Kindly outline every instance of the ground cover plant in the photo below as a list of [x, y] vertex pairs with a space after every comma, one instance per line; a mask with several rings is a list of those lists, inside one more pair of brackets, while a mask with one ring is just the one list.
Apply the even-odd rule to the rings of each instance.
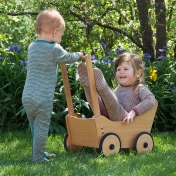
[[153, 138], [155, 145], [153, 151], [149, 153], [138, 154], [134, 149], [123, 149], [117, 154], [108, 157], [104, 157], [102, 154], [95, 152], [97, 151], [93, 148], [84, 147], [81, 152], [65, 151], [63, 144], [63, 135], [50, 135], [48, 138], [46, 147], [48, 151], [56, 153], [57, 157], [49, 162], [41, 164], [35, 164], [31, 162], [31, 134], [28, 132], [11, 132], [7, 133], [1, 133], [0, 144], [0, 168], [1, 166], [0, 173], [1, 176], [27, 176], [45, 176], [49, 175], [56, 176], [60, 175], [65, 176], [105, 176], [103, 175], [115, 176], [119, 175], [124, 176], [166, 176], [176, 176], [176, 157], [175, 153], [176, 143], [176, 133], [172, 132], [172, 133], [167, 132], [161, 133], [152, 133]]

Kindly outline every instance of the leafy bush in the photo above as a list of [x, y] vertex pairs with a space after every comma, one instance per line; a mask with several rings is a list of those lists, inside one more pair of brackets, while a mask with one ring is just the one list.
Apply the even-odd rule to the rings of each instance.
[[[0, 128], [4, 130], [22, 129], [26, 129], [28, 126], [28, 121], [24, 110], [21, 102], [21, 98], [25, 80], [26, 78], [26, 52], [21, 49], [17, 46], [12, 45], [7, 49], [0, 49], [0, 72], [1, 78], [0, 83]], [[175, 79], [176, 71], [176, 58], [171, 58], [163, 56], [159, 58], [154, 62], [150, 62], [150, 57], [147, 53], [144, 56], [146, 84], [154, 94], [159, 103], [158, 109], [156, 115], [155, 122], [154, 120], [153, 130], [159, 131], [176, 130], [176, 83]], [[62, 77], [60, 68], [58, 71], [58, 80], [55, 92], [54, 103], [54, 108], [53, 110], [50, 128], [50, 132], [55, 133], [62, 133], [66, 131], [65, 117], [68, 113]], [[84, 92], [82, 88], [79, 83], [77, 71], [77, 63], [67, 65], [68, 74], [75, 113], [83, 117], [92, 117], [92, 112], [87, 102], [86, 101]], [[100, 68], [103, 72], [108, 83], [111, 88], [113, 88], [115, 75], [113, 65], [113, 59], [120, 53], [126, 51], [120, 47], [115, 50], [111, 52], [107, 51], [105, 43], [101, 43], [100, 49], [96, 51], [92, 51], [93, 66]]]
[[156, 99], [157, 99], [159, 104], [156, 116], [154, 123], [154, 129], [157, 130], [161, 131], [174, 130], [176, 129], [176, 82], [175, 78], [176, 72], [176, 58], [171, 58], [167, 57], [162, 54], [163, 51], [166, 52], [162, 49], [160, 50], [161, 54], [155, 62], [151, 63], [149, 58], [145, 57], [146, 71], [146, 75], [150, 75], [146, 77], [146, 82], [150, 89], [155, 95]]
[[25, 124], [26, 122], [26, 117], [24, 120], [24, 113], [25, 113], [22, 107], [21, 100], [21, 96], [24, 84], [24, 82], [26, 75], [26, 68], [24, 65], [27, 63], [24, 61], [22, 61], [20, 49], [18, 46], [11, 45], [13, 46], [10, 47], [6, 50], [1, 50], [0, 67], [0, 73], [1, 77], [0, 82], [1, 87], [0, 88], [0, 118], [0, 127], [4, 129], [19, 129], [19, 128], [23, 129], [27, 126]]

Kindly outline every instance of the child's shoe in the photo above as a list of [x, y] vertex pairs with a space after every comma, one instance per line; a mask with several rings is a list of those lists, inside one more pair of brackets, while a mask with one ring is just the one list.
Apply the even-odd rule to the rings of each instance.
[[48, 160], [52, 158], [55, 158], [56, 156], [56, 155], [52, 153], [44, 152], [44, 157]]

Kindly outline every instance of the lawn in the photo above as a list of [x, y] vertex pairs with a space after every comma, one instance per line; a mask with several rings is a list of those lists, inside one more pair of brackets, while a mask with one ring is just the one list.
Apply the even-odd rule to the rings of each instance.
[[0, 176], [68, 176], [176, 176], [176, 133], [171, 133], [167, 132], [163, 133], [152, 133], [155, 145], [153, 151], [149, 153], [138, 154], [134, 149], [123, 149], [117, 154], [105, 158], [102, 154], [97, 153], [95, 149], [86, 147], [80, 152], [69, 151], [65, 151], [63, 144], [63, 135], [50, 135], [47, 140], [47, 144], [46, 147], [48, 152], [53, 152], [58, 156], [54, 159], [50, 160], [50, 162], [41, 164], [35, 164], [31, 162], [31, 134], [28, 132], [8, 132], [4, 133], [0, 132]]

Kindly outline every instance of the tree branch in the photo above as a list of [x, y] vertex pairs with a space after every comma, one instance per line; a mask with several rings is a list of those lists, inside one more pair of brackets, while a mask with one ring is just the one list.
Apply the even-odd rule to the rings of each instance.
[[11, 12], [5, 13], [4, 11], [0, 11], [0, 14], [5, 14], [11, 16], [16, 16], [29, 15], [37, 15], [40, 13], [38, 12]]
[[139, 44], [139, 40], [138, 42], [134, 37], [130, 35], [125, 31], [121, 29], [115, 27], [105, 24], [103, 24], [97, 21], [93, 22], [97, 25], [102, 27], [105, 28], [115, 31], [116, 31], [124, 35], [125, 36], [129, 37], [127, 38], [129, 39], [140, 48], [143, 50], [144, 50], [144, 46], [140, 43]]

